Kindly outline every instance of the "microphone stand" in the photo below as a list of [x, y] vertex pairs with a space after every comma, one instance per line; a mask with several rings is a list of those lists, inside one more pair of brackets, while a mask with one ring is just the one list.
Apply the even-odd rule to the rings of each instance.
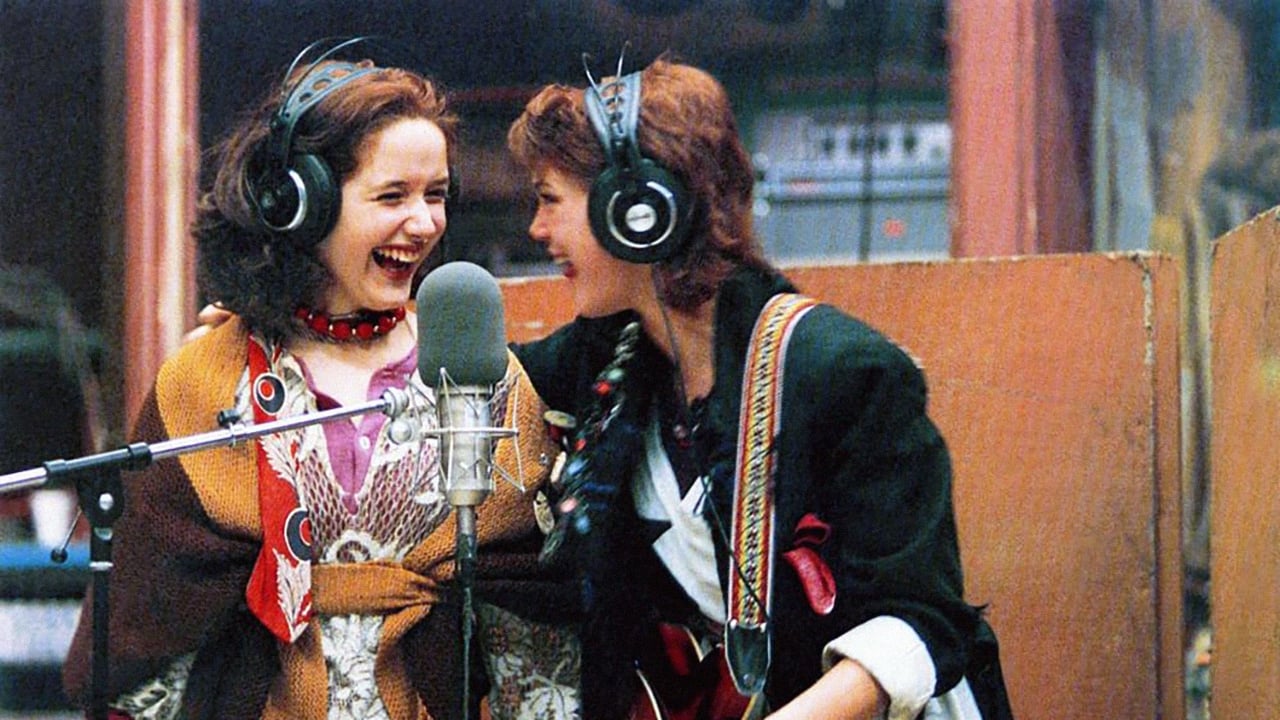
[[[490, 433], [486, 389], [467, 387], [437, 393], [436, 399], [441, 417], [448, 421], [441, 421], [441, 463], [447, 489], [446, 496], [456, 512], [456, 579], [459, 595], [461, 640], [460, 719], [467, 720], [470, 714], [471, 696], [471, 650], [475, 623], [473, 605], [474, 583], [477, 558], [476, 507], [486, 499], [492, 490], [489, 474], [486, 434]], [[447, 378], [442, 378], [442, 387], [447, 387]]]
[[55, 481], [68, 480], [75, 482], [81, 509], [91, 524], [90, 547], [91, 588], [93, 593], [90, 716], [94, 720], [107, 720], [109, 686], [108, 645], [109, 586], [113, 524], [124, 511], [126, 500], [120, 471], [144, 469], [158, 460], [190, 452], [234, 445], [248, 439], [377, 411], [395, 418], [411, 404], [407, 392], [390, 388], [377, 400], [358, 405], [289, 417], [267, 423], [251, 425], [234, 423], [224, 429], [151, 444], [139, 442], [114, 450], [70, 460], [59, 459], [46, 462], [40, 467], [0, 476], [0, 495], [39, 487]]
[[475, 624], [473, 605], [475, 570], [477, 560], [476, 515], [475, 506], [470, 504], [456, 506], [457, 520], [456, 558], [457, 566], [457, 580], [460, 596], [461, 657], [462, 661], [460, 666], [462, 674], [460, 686], [461, 720], [467, 720], [470, 715], [471, 691], [471, 650]]
[[485, 501], [493, 489], [491, 454], [491, 441], [499, 437], [516, 435], [514, 428], [491, 427], [489, 402], [493, 387], [452, 384], [446, 369], [441, 368], [436, 400], [440, 421], [439, 425], [441, 468], [446, 485], [446, 497], [456, 512], [456, 582], [459, 595], [461, 640], [460, 717], [464, 720], [470, 717], [471, 697], [471, 649], [475, 622], [473, 606], [477, 556], [476, 507]]

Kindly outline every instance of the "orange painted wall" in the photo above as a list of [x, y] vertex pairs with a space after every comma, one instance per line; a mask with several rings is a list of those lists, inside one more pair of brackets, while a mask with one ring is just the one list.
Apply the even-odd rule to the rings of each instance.
[[[1059, 255], [1014, 259], [800, 268], [787, 271], [802, 289], [864, 318], [907, 347], [923, 364], [931, 386], [931, 412], [951, 445], [955, 467], [955, 496], [969, 601], [990, 604], [989, 616], [1000, 634], [1006, 676], [1019, 720], [1182, 718], [1178, 457], [1177, 266], [1168, 258], [1146, 255]], [[563, 279], [505, 280], [509, 335], [522, 341], [540, 336], [572, 316]]]
[[1215, 718], [1273, 717], [1280, 702], [1280, 524], [1280, 492], [1277, 488], [1280, 475], [1280, 222], [1274, 209], [1224, 235], [1216, 244], [1213, 263], [1212, 332], [1213, 433], [1211, 443], [1211, 597], [1213, 622], [1212, 711]]

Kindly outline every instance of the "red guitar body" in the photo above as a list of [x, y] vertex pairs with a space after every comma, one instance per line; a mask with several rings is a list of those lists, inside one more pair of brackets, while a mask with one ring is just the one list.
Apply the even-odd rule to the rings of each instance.
[[744, 696], [739, 693], [729, 673], [725, 657], [721, 647], [705, 655], [687, 627], [662, 623], [659, 627], [668, 667], [637, 670], [640, 685], [630, 716], [631, 720], [753, 720], [764, 716], [764, 699], [760, 696]]

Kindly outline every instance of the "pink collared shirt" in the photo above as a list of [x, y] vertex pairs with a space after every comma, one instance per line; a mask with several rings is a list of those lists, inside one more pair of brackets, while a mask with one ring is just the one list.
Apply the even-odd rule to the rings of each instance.
[[[387, 421], [386, 414], [371, 411], [361, 416], [358, 426], [350, 421], [324, 423], [323, 428], [334, 478], [343, 491], [342, 500], [347, 510], [354, 515], [358, 510], [356, 498], [363, 485], [380, 432]], [[415, 345], [405, 357], [389, 364], [374, 373], [366, 393], [366, 400], [376, 400], [389, 388], [404, 389], [416, 369], [417, 349]], [[315, 386], [313, 378], [304, 361], [298, 358], [308, 387], [315, 396], [317, 409], [321, 411], [340, 407], [338, 402]]]

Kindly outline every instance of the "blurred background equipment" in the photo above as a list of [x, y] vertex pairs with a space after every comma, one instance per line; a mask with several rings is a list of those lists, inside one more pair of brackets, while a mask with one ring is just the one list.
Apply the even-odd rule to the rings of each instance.
[[[0, 264], [0, 475], [36, 467], [46, 460], [77, 457], [101, 449], [105, 439], [95, 362], [99, 354], [96, 343], [79, 322], [67, 295], [39, 268]], [[72, 529], [77, 501], [72, 487], [48, 487], [0, 496], [0, 638], [0, 712], [49, 712], [65, 706], [59, 672], [75, 627], [81, 595], [87, 581], [87, 551], [81, 542], [73, 546], [65, 563], [54, 565], [49, 551], [63, 543]]]

